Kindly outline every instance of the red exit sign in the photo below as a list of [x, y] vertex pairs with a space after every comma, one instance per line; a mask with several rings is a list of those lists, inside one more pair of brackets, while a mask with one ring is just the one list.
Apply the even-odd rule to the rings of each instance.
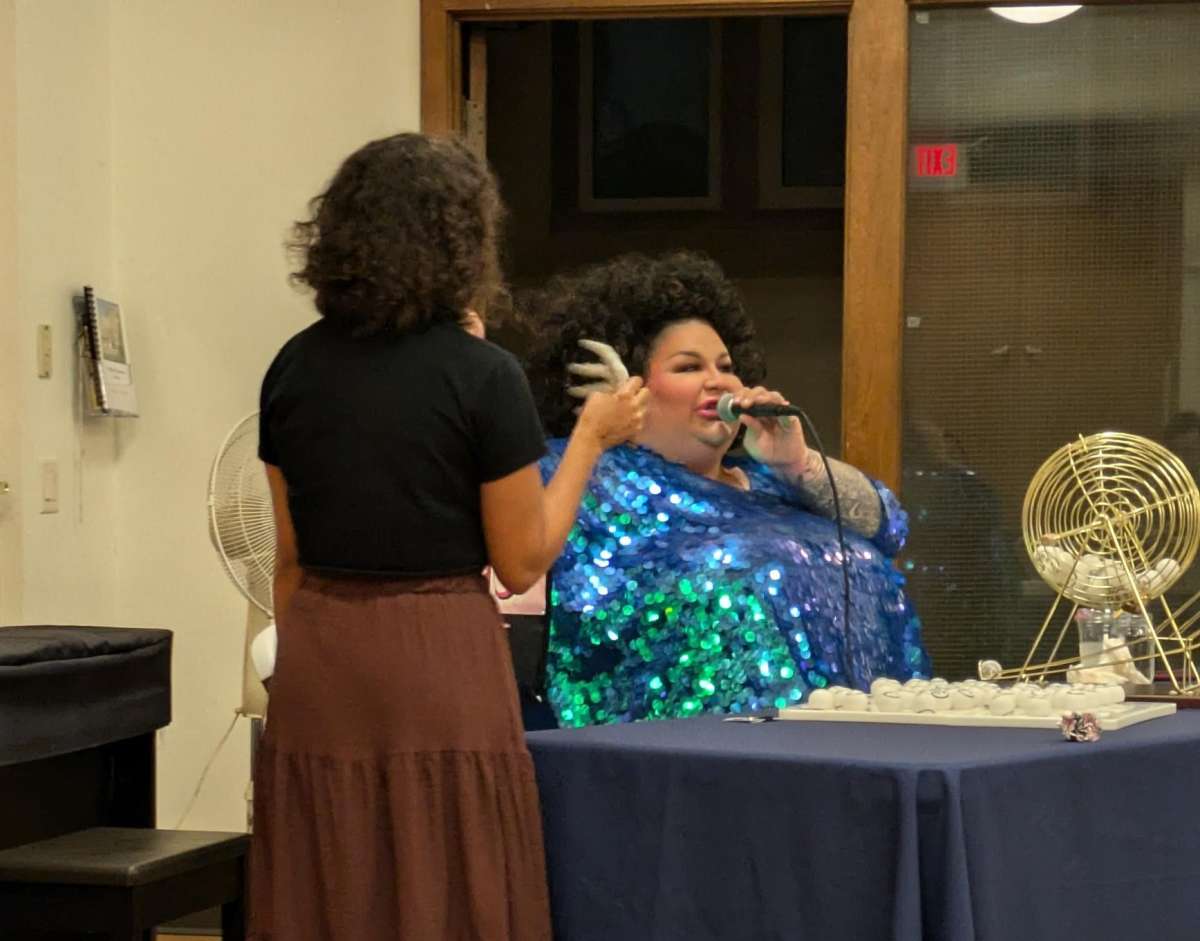
[[958, 144], [952, 143], [946, 144], [925, 144], [915, 145], [913, 149], [913, 164], [915, 176], [919, 178], [952, 178], [958, 176], [959, 166]]

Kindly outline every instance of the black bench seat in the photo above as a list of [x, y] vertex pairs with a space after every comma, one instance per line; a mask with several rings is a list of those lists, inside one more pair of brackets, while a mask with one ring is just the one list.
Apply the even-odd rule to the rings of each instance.
[[221, 905], [224, 941], [243, 941], [245, 930], [245, 863], [250, 839], [246, 834], [133, 828], [96, 827], [0, 851], [0, 938], [33, 938], [53, 932], [102, 932], [114, 939], [144, 941], [156, 925], [205, 909]]

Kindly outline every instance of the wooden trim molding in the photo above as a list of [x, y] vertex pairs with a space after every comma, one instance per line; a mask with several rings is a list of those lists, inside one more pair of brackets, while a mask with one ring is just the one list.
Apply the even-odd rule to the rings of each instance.
[[582, 19], [601, 17], [674, 16], [724, 16], [769, 15], [808, 9], [849, 10], [850, 0], [435, 0], [449, 14], [471, 19], [559, 18]]
[[428, 134], [451, 134], [461, 129], [461, 23], [457, 17], [448, 12], [445, 0], [421, 0], [421, 129]]
[[[1000, 6], [1024, 6], [1033, 4], [1033, 0], [908, 0], [910, 8], [918, 9], [974, 8]], [[1150, 0], [1087, 0], [1088, 6], [1129, 6], [1146, 4]], [[1079, 0], [1036, 0], [1036, 5], [1072, 5]], [[1152, 0], [1156, 3], [1194, 3], [1198, 0]]]
[[842, 458], [895, 489], [899, 486], [901, 466], [901, 387], [908, 64], [908, 10], [905, 0], [856, 0], [849, 21], [845, 243], [843, 278]]
[[527, 19], [576, 19], [648, 16], [761, 16], [800, 12], [846, 13], [854, 0], [632, 0], [626, 3], [619, 0], [421, 0], [421, 127], [426, 133], [445, 134], [461, 129], [461, 95], [457, 93], [461, 78], [461, 30], [463, 22]]

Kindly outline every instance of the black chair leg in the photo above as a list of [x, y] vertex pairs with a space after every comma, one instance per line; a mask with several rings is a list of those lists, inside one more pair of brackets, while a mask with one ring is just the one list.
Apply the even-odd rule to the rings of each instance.
[[243, 898], [238, 898], [222, 905], [221, 909], [222, 941], [245, 941], [246, 925], [246, 912]]
[[155, 929], [145, 929], [138, 925], [132, 911], [127, 910], [114, 922], [110, 922], [107, 930], [102, 932], [114, 941], [154, 941], [156, 934]]

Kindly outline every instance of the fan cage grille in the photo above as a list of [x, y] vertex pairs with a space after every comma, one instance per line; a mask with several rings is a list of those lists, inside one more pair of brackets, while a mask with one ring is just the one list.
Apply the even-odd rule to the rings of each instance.
[[270, 491], [263, 464], [257, 455], [258, 437], [258, 412], [241, 420], [228, 435], [215, 458], [210, 479], [208, 507], [211, 538], [227, 572], [247, 600], [271, 616], [276, 536]]

